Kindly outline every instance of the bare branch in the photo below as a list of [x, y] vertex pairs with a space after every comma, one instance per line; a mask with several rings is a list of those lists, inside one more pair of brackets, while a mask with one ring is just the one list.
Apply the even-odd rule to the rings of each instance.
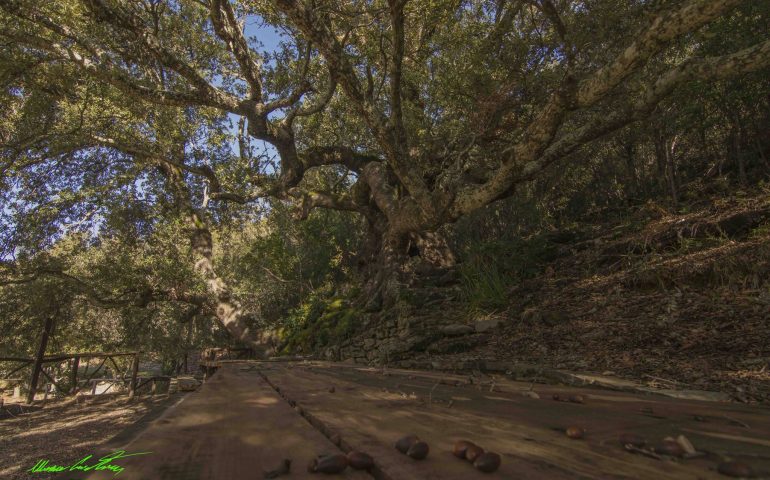
[[719, 57], [693, 58], [659, 76], [655, 81], [644, 86], [640, 96], [637, 100], [626, 105], [614, 108], [612, 114], [598, 114], [593, 121], [579, 128], [572, 130], [549, 147], [536, 161], [527, 165], [517, 177], [517, 181], [529, 180], [538, 172], [589, 142], [634, 122], [644, 119], [660, 101], [682, 84], [692, 80], [708, 81], [727, 78], [736, 75], [752, 72], [770, 66], [770, 40], [737, 52]]
[[693, 31], [711, 21], [740, 4], [742, 0], [690, 0], [678, 9], [661, 14], [653, 20], [649, 28], [645, 31], [612, 62], [608, 65], [600, 69], [588, 78], [580, 82], [576, 95], [576, 106], [582, 107], [591, 105], [600, 99], [608, 92], [662, 49], [667, 43], [683, 34]]
[[218, 105], [228, 104], [232, 107], [225, 109], [232, 111], [238, 100], [210, 84], [201, 74], [162, 45], [159, 39], [144, 28], [141, 19], [120, 9], [110, 7], [102, 0], [87, 0], [86, 3], [97, 19], [120, 29], [124, 32], [129, 33], [150, 52], [164, 65], [176, 72], [191, 83], [197, 93], [213, 100]]
[[297, 117], [313, 115], [322, 111], [333, 97], [338, 85], [333, 72], [330, 72], [329, 86], [325, 92], [313, 102], [306, 105], [298, 106], [290, 111], [285, 118], [284, 123], [290, 128], [296, 118]]
[[42, 267], [30, 271], [14, 272], [15, 277], [0, 281], [0, 285], [19, 285], [33, 282], [41, 278], [48, 277], [57, 278], [66, 282], [93, 304], [103, 308], [145, 307], [152, 302], [163, 301], [172, 301], [204, 306], [209, 301], [206, 296], [168, 290], [157, 290], [148, 286], [129, 289], [117, 294], [109, 295], [93, 284], [58, 268]]
[[[578, 128], [573, 129], [551, 145], [535, 158], [521, 166], [519, 170], [508, 179], [510, 185], [531, 179], [545, 168], [586, 144], [605, 135], [646, 117], [660, 101], [684, 83], [697, 79], [703, 81], [727, 78], [736, 75], [756, 71], [770, 66], [770, 40], [764, 42], [731, 54], [718, 57], [692, 58], [659, 76], [655, 81], [645, 85], [639, 98], [626, 104], [614, 107], [612, 113], [598, 113], [592, 121]], [[500, 195], [509, 194], [511, 191], [503, 191]]]
[[364, 209], [360, 205], [356, 204], [352, 198], [345, 194], [340, 195], [336, 195], [330, 192], [312, 190], [308, 192], [297, 189], [293, 189], [289, 195], [299, 199], [299, 204], [297, 214], [297, 218], [303, 220], [307, 218], [312, 210], [316, 208], [325, 208], [363, 213]]
[[[198, 74], [171, 55], [159, 55], [185, 72], [186, 76], [194, 80], [195, 90], [183, 92], [166, 90], [147, 86], [124, 70], [112, 65], [105, 52], [78, 37], [68, 29], [60, 25], [36, 11], [29, 13], [12, 0], [0, 0], [0, 8], [15, 16], [28, 21], [64, 38], [65, 41], [57, 42], [43, 37], [6, 29], [0, 30], [0, 35], [35, 49], [52, 54], [56, 58], [74, 63], [83, 70], [117, 88], [132, 97], [158, 104], [177, 106], [199, 105], [216, 107], [228, 111], [236, 111], [238, 107], [237, 99], [205, 82]], [[79, 47], [85, 54], [74, 48]]]
[[289, 107], [297, 103], [305, 93], [312, 91], [312, 86], [305, 80], [287, 96], [282, 98], [277, 99], [264, 105], [260, 110], [260, 111], [264, 116], [276, 110]]
[[519, 172], [538, 168], [540, 156], [553, 140], [568, 111], [592, 105], [632, 73], [640, 68], [670, 40], [698, 28], [739, 4], [740, 0], [691, 0], [678, 9], [661, 14], [653, 20], [649, 28], [645, 31], [613, 61], [576, 85], [570, 76], [565, 77], [560, 89], [555, 92], [526, 129], [522, 139], [509, 149], [510, 154], [502, 160], [502, 165], [487, 182], [479, 186], [465, 187], [456, 195], [450, 208], [450, 217], [454, 219], [504, 196], [509, 195]]
[[377, 156], [358, 153], [348, 147], [332, 146], [326, 147], [314, 147], [305, 151], [300, 155], [304, 168], [307, 169], [317, 166], [330, 165], [342, 165], [355, 172], [361, 172], [368, 163], [382, 161]]
[[210, 14], [215, 31], [220, 38], [225, 42], [229, 51], [234, 55], [249, 88], [250, 92], [249, 98], [257, 102], [262, 102], [262, 92], [261, 67], [254, 57], [250, 48], [236, 19], [234, 10], [228, 0], [211, 0], [210, 9]]
[[[390, 90], [391, 104], [390, 125], [393, 131], [396, 144], [400, 145], [402, 150], [408, 149], [407, 138], [406, 132], [404, 126], [402, 104], [402, 67], [403, 63], [405, 34], [404, 29], [405, 22], [404, 13], [404, 5], [406, 3], [402, 0], [388, 0], [390, 10], [391, 26], [393, 38], [392, 41], [392, 59], [390, 73]], [[401, 151], [401, 156], [405, 153]]]
[[404, 145], [392, 134], [384, 116], [366, 95], [353, 65], [334, 34], [328, 22], [320, 18], [300, 0], [276, 0], [276, 5], [296, 26], [306, 37], [316, 45], [325, 58], [330, 68], [335, 74], [342, 88], [353, 103], [361, 117], [374, 134], [400, 182], [413, 197], [426, 216], [432, 216], [436, 209], [430, 192], [420, 174], [403, 150]]

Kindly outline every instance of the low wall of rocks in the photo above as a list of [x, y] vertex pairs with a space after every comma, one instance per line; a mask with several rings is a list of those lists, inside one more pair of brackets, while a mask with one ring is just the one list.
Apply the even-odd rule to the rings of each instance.
[[446, 302], [440, 305], [431, 305], [426, 308], [402, 304], [388, 311], [372, 314], [363, 320], [363, 328], [358, 333], [336, 345], [325, 349], [322, 354], [325, 359], [339, 361], [352, 360], [357, 363], [377, 365], [393, 365], [412, 358], [416, 352], [425, 352], [429, 354], [444, 354], [459, 353], [470, 350], [487, 342], [493, 330], [499, 326], [502, 320], [500, 317], [483, 317], [470, 322], [454, 302]]

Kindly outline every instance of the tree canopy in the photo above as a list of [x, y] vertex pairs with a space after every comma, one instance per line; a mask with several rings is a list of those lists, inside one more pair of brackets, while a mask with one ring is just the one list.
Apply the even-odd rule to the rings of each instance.
[[[442, 229], [560, 169], [584, 168], [576, 154], [594, 149], [598, 140], [649, 117], [666, 118], [662, 105], [673, 96], [746, 75], [766, 73], [770, 60], [767, 5], [735, 0], [642, 1], [496, 0], [377, 0], [373, 1], [263, 0], [68, 0], [64, 1], [0, 0], [0, 73], [3, 106], [0, 119], [2, 203], [2, 255], [13, 286], [41, 278], [63, 283], [95, 302], [141, 306], [153, 301], [172, 300], [189, 314], [208, 308], [237, 339], [253, 339], [255, 327], [238, 289], [217, 271], [214, 242], [218, 232], [266, 222], [266, 212], [285, 212], [272, 231], [291, 228], [289, 219], [306, 220], [317, 208], [353, 213], [355, 218], [332, 217], [346, 231], [334, 240], [359, 254], [366, 275], [375, 282], [368, 294], [379, 295], [392, 266], [404, 260], [412, 244], [433, 264], [452, 262]], [[120, 284], [95, 287], [40, 255], [66, 239], [90, 237], [109, 259]], [[191, 249], [171, 256], [161, 269], [110, 252], [110, 237], [154, 262], [180, 247], [181, 234]], [[271, 52], [261, 46], [259, 32], [267, 28], [281, 32], [281, 43]], [[317, 271], [326, 276], [341, 264], [332, 262], [334, 246], [327, 243]], [[759, 79], [742, 90], [751, 99], [759, 98], [767, 83]], [[746, 101], [734, 95], [721, 106]], [[81, 274], [92, 273], [81, 255]], [[263, 260], [253, 266], [273, 272]], [[220, 259], [236, 268], [240, 260]]]

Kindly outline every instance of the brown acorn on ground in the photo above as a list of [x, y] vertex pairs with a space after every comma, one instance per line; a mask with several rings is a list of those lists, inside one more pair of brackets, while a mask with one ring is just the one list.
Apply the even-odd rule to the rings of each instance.
[[406, 454], [410, 447], [415, 443], [419, 441], [419, 437], [415, 435], [410, 434], [401, 438], [396, 442], [395, 447], [398, 450], [402, 453]]
[[582, 427], [576, 426], [569, 426], [565, 431], [567, 436], [572, 439], [582, 439], [585, 435], [585, 431]]
[[366, 470], [370, 469], [374, 466], [374, 462], [372, 457], [364, 452], [356, 451], [350, 451], [347, 455], [349, 465], [354, 469], [361, 470]]
[[659, 454], [677, 457], [682, 457], [686, 453], [683, 447], [677, 442], [673, 440], [665, 440], [659, 444], [654, 447], [654, 452]]
[[312, 473], [325, 473], [330, 474], [339, 473], [345, 470], [348, 465], [348, 458], [344, 455], [338, 454], [336, 455], [332, 455], [320, 456], [313, 460], [311, 462], [308, 467], [308, 471]]
[[477, 445], [470, 445], [466, 450], [465, 454], [465, 458], [471, 462], [474, 462], [476, 459], [478, 457], [484, 453], [483, 449]]
[[292, 459], [283, 459], [279, 467], [270, 471], [264, 473], [264, 479], [273, 479], [283, 475], [290, 473]]
[[624, 433], [619, 436], [619, 441], [623, 446], [630, 445], [639, 448], [643, 447], [646, 443], [645, 439], [635, 434], [631, 433]]
[[751, 478], [756, 475], [751, 466], [739, 461], [727, 461], [719, 464], [717, 468], [718, 472], [726, 476], [742, 478]]
[[468, 448], [472, 446], [477, 446], [473, 443], [465, 440], [458, 440], [453, 447], [453, 453], [457, 458], [466, 459], [466, 452]]
[[418, 460], [422, 460], [427, 457], [429, 451], [429, 447], [427, 443], [423, 441], [417, 441], [411, 445], [406, 454], [408, 456], [414, 459]]
[[483, 472], [490, 473], [496, 471], [499, 467], [501, 463], [501, 458], [499, 454], [491, 452], [487, 452], [478, 456], [473, 463], [474, 467]]

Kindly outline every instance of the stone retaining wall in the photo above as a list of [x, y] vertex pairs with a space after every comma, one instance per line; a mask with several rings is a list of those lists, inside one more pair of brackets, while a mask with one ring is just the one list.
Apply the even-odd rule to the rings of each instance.
[[362, 319], [363, 327], [361, 331], [337, 345], [325, 349], [321, 354], [325, 359], [342, 361], [351, 359], [357, 363], [381, 365], [390, 365], [413, 358], [416, 352], [426, 352], [430, 354], [458, 353], [469, 350], [488, 341], [491, 331], [500, 324], [501, 318], [485, 317], [469, 323], [467, 317], [458, 304], [450, 299], [444, 299], [439, 303], [433, 302], [416, 305], [401, 302], [389, 310], [371, 314]]

